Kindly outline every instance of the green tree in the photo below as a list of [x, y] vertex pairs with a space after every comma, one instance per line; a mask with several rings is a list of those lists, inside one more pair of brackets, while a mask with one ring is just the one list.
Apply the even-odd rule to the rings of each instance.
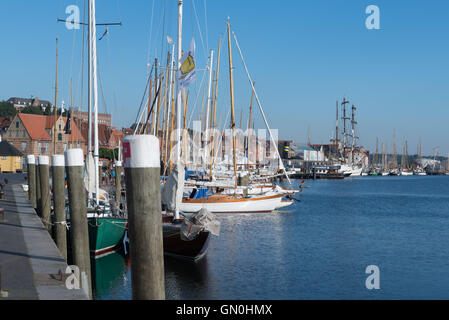
[[100, 147], [99, 150], [99, 154], [100, 158], [105, 158], [111, 160], [117, 159], [118, 157], [118, 148], [117, 148], [114, 150], [113, 150], [106, 148]]
[[11, 117], [17, 114], [17, 111], [11, 103], [4, 101], [0, 101], [0, 116], [5, 117], [11, 116]]
[[28, 114], [32, 114], [43, 115], [44, 112], [43, 111], [41, 107], [30, 106], [26, 106], [22, 111], [22, 113]]
[[48, 104], [45, 108], [44, 113], [42, 114], [47, 115], [51, 115], [51, 106], [49, 105]]

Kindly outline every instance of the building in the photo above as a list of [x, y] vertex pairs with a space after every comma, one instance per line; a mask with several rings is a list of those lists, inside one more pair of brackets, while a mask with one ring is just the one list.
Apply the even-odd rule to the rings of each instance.
[[[3, 136], [18, 150], [26, 155], [30, 154], [41, 155], [62, 154], [67, 148], [81, 148], [86, 152], [86, 145], [84, 137], [81, 134], [76, 125], [71, 125], [71, 133], [66, 135], [65, 130], [67, 118], [60, 115], [57, 116], [55, 122], [55, 116], [51, 116], [28, 114], [19, 113], [11, 120], [11, 124], [6, 132]], [[54, 149], [54, 140], [56, 144], [56, 153]], [[54, 134], [53, 129], [56, 124], [56, 130]]]
[[12, 97], [7, 100], [7, 102], [12, 103], [16, 110], [20, 111], [24, 109], [25, 107], [29, 106], [40, 107], [44, 110], [49, 105], [52, 109], [54, 105], [50, 102], [46, 100], [39, 100], [39, 98], [24, 98]]
[[16, 148], [11, 144], [4, 140], [0, 140], [0, 172], [15, 172], [23, 170], [23, 154]]
[[[105, 148], [113, 150], [119, 147], [119, 144], [123, 142], [123, 138], [125, 137], [125, 133], [121, 130], [119, 130], [104, 123], [98, 123], [98, 140], [100, 148]], [[88, 139], [88, 121], [83, 121], [79, 119], [75, 119], [74, 123], [78, 125], [81, 133], [85, 141], [89, 140]], [[94, 132], [92, 129], [92, 144], [94, 140]]]
[[[100, 125], [102, 124], [111, 127], [112, 125], [111, 118], [112, 120], [111, 114], [98, 113], [98, 124]], [[77, 111], [73, 111], [72, 115], [73, 119], [77, 119], [87, 123], [88, 121], [88, 112]]]

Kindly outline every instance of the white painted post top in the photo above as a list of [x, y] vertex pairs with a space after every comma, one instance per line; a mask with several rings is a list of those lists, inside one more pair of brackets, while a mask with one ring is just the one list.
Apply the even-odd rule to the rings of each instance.
[[84, 166], [84, 157], [82, 149], [70, 149], [65, 151], [65, 165], [69, 167], [76, 166]]
[[38, 158], [39, 165], [49, 165], [49, 158], [48, 156], [40, 155]]
[[157, 137], [153, 135], [129, 135], [124, 138], [123, 145], [123, 156], [126, 169], [127, 168], [160, 168], [160, 160], [159, 141]]
[[55, 167], [64, 167], [65, 165], [65, 160], [64, 155], [52, 155], [52, 166]]
[[27, 163], [30, 164], [35, 164], [36, 162], [35, 156], [33, 155], [27, 155]]

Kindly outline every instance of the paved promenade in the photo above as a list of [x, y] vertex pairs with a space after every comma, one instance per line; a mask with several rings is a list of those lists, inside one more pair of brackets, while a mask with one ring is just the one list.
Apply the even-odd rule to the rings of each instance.
[[4, 182], [5, 178], [9, 180], [6, 189], [6, 200], [0, 200], [0, 207], [5, 209], [4, 219], [0, 223], [0, 289], [3, 294], [0, 300], [6, 299], [21, 300], [83, 300], [88, 298], [81, 289], [68, 290], [65, 285], [65, 280], [58, 275], [59, 271], [65, 272], [67, 264], [60, 254], [56, 245], [32, 207], [21, 185], [27, 183], [24, 174], [0, 174], [0, 183]]

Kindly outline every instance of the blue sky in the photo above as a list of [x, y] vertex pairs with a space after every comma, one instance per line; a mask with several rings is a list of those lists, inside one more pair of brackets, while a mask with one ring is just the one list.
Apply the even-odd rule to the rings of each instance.
[[[447, 155], [449, 148], [447, 120], [449, 116], [449, 2], [444, 0], [419, 1], [393, 0], [386, 1], [376, 0], [254, 1], [184, 0], [184, 49], [194, 35], [197, 51], [197, 65], [204, 70], [209, 49], [217, 50], [219, 36], [223, 37], [220, 69], [218, 117], [223, 123], [229, 109], [229, 83], [226, 24], [228, 15], [236, 33], [271, 127], [278, 128], [280, 138], [306, 142], [309, 124], [313, 143], [327, 142], [334, 132], [335, 120], [335, 102], [344, 96], [357, 106], [358, 130], [361, 144], [374, 151], [377, 137], [391, 146], [395, 129], [399, 151], [403, 140], [408, 139], [409, 153], [415, 153], [418, 140], [422, 139], [424, 153], [431, 154], [434, 146], [440, 146], [440, 155]], [[75, 105], [81, 100], [81, 30], [71, 32], [55, 19], [66, 17], [65, 8], [73, 4], [83, 7], [83, 0], [38, 1], [19, 0], [0, 2], [1, 75], [0, 80], [0, 99], [35, 96], [54, 101], [55, 65], [55, 38], [59, 37], [59, 101], [70, 102], [70, 77], [73, 81]], [[148, 75], [147, 63], [156, 57], [165, 62], [167, 47], [164, 39], [167, 34], [176, 39], [176, 0], [97, 0], [97, 22], [123, 21], [123, 27], [111, 27], [109, 35], [97, 43], [101, 84], [99, 93], [100, 111], [112, 113], [114, 126], [130, 126], [136, 117]], [[251, 90], [236, 48], [233, 43], [233, 57], [235, 69], [236, 115], [239, 125], [241, 109], [247, 122]], [[380, 8], [380, 30], [367, 30], [365, 26], [365, 8], [372, 3]], [[196, 83], [190, 87], [190, 109], [198, 95], [197, 110], [201, 109], [203, 71], [198, 71]], [[82, 106], [86, 110], [87, 82], [84, 81], [84, 98]], [[256, 114], [256, 127], [263, 127], [261, 116]], [[97, 40], [103, 33], [105, 28], [97, 27]]]

